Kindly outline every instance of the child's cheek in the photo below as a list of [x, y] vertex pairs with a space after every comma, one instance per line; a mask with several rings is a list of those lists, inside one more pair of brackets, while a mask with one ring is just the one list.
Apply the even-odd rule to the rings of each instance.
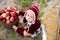
[[34, 18], [30, 18], [30, 19], [32, 22]]
[[31, 19], [27, 16], [26, 15], [26, 19], [29, 23]]

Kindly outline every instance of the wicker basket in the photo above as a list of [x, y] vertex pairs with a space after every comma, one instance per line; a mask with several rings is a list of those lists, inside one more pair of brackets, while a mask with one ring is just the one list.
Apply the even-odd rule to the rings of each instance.
[[13, 25], [18, 23], [18, 17], [17, 20], [16, 20], [12, 23], [8, 24], [1, 21], [0, 20], [1, 25], [2, 23], [4, 27], [8, 28], [12, 28]]

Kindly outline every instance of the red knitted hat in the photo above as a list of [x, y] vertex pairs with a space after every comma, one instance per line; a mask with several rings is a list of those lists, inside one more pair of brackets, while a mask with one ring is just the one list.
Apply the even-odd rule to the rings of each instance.
[[32, 6], [28, 8], [28, 10], [32, 10], [35, 14], [35, 15], [37, 19], [39, 10], [37, 6]]

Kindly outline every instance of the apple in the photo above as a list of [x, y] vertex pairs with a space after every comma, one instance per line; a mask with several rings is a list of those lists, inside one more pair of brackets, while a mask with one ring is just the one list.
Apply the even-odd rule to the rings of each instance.
[[14, 22], [14, 17], [11, 17], [10, 20], [12, 22]]
[[13, 7], [8, 7], [6, 8], [10, 11], [15, 11], [17, 9]]
[[0, 20], [4, 19], [2, 18], [4, 17], [0, 16]]
[[6, 20], [6, 23], [9, 24], [10, 22], [10, 20]]
[[15, 10], [17, 9], [14, 7], [7, 7], [8, 10], [12, 10], [10, 9]]
[[19, 16], [19, 11], [17, 11], [16, 12]]
[[16, 16], [13, 18], [17, 19], [19, 17]]
[[10, 8], [11, 7], [7, 7], [8, 11]]
[[2, 13], [0, 9], [0, 11], [0, 16]]
[[6, 20], [5, 19], [2, 20], [5, 24]]
[[12, 17], [16, 16], [16, 13], [14, 12], [10, 12], [10, 13]]
[[15, 7], [11, 7], [11, 9], [16, 10], [16, 8]]
[[4, 10], [0, 10], [0, 14], [3, 14], [4, 12]]
[[7, 16], [11, 15], [10, 14], [10, 12], [6, 12]]
[[5, 13], [4, 12], [1, 16], [4, 18], [6, 18], [7, 14]]
[[10, 18], [10, 16], [8, 16], [7, 15], [6, 20], [9, 20]]

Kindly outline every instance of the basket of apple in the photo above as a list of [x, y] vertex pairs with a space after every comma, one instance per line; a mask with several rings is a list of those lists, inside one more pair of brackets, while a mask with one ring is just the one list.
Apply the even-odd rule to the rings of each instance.
[[0, 23], [1, 23], [8, 28], [12, 28], [11, 27], [14, 23], [15, 25], [18, 20], [18, 15], [19, 11], [15, 10], [17, 9], [13, 7], [7, 7], [5, 8], [0, 10]]

